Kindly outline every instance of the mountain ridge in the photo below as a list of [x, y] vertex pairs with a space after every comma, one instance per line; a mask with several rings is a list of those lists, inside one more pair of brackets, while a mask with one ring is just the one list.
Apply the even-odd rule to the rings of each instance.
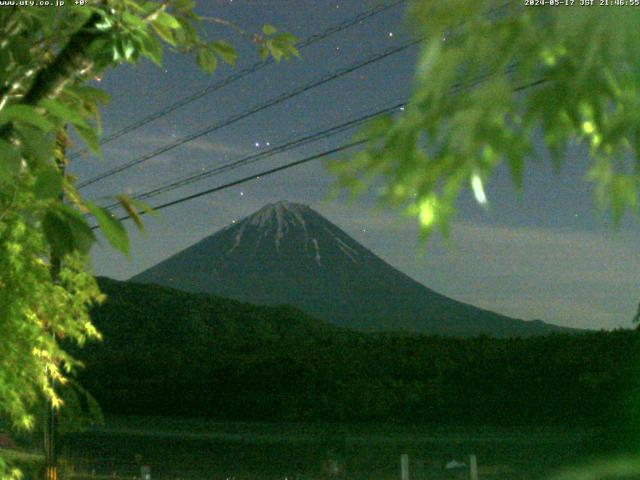
[[282, 201], [266, 205], [251, 215], [231, 224], [132, 278], [133, 282], [157, 284], [197, 293], [209, 293], [250, 303], [267, 305], [290, 304], [310, 315], [333, 324], [362, 331], [399, 331], [460, 336], [489, 335], [501, 337], [534, 335], [571, 330], [549, 324], [514, 319], [449, 298], [428, 288], [387, 263], [307, 205]]

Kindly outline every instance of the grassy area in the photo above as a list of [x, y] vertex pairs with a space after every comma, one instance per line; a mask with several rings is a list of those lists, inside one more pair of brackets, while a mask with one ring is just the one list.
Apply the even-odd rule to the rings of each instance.
[[44, 458], [43, 454], [37, 454], [15, 449], [0, 448], [0, 457], [1, 457], [10, 462], [23, 463], [35, 463], [42, 462]]
[[411, 460], [412, 480], [454, 478], [464, 474], [442, 471], [444, 463], [454, 458], [464, 462], [471, 453], [477, 455], [482, 479], [527, 479], [544, 478], [558, 469], [594, 458], [603, 445], [601, 432], [584, 429], [540, 428], [454, 428], [373, 424], [366, 425], [215, 422], [206, 420], [167, 418], [111, 418], [101, 430], [62, 437], [60, 444], [65, 457], [76, 466], [76, 472], [93, 472], [97, 475], [129, 477], [139, 474], [140, 464], [151, 465], [153, 479], [188, 479], [283, 480], [308, 480], [328, 478], [322, 467], [331, 456], [337, 458], [347, 479], [398, 479], [400, 454], [407, 453]]

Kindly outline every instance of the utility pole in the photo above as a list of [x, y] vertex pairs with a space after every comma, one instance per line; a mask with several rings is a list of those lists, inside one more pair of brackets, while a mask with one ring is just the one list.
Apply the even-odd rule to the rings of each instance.
[[[49, 401], [47, 405], [46, 418], [44, 432], [45, 467], [44, 480], [57, 480], [56, 430], [56, 411], [53, 402]], [[66, 156], [67, 136], [65, 127], [59, 131], [56, 137], [55, 162], [62, 176], [64, 176], [66, 164]], [[62, 259], [55, 253], [51, 251], [50, 258], [50, 272], [53, 283], [58, 283], [62, 266]], [[51, 387], [55, 388], [54, 381], [50, 373], [48, 376]], [[61, 203], [64, 199], [64, 194], [62, 190], [59, 197]], [[54, 331], [51, 332], [53, 342], [56, 341]]]
[[[54, 408], [51, 402], [48, 402], [44, 436], [45, 460], [45, 476], [44, 480], [57, 480], [57, 461], [55, 453], [55, 440], [54, 442], [56, 416]], [[50, 376], [50, 382], [53, 381]]]

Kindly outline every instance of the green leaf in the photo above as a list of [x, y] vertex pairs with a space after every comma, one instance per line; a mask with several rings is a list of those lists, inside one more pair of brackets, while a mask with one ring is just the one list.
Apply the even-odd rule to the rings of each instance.
[[29, 42], [26, 38], [15, 36], [11, 42], [9, 48], [13, 57], [18, 65], [29, 65], [32, 60], [31, 55], [29, 52]]
[[[12, 61], [8, 51], [5, 49], [0, 49], [0, 72], [9, 72], [10, 70], [10, 65]], [[4, 81], [4, 77], [2, 80]]]
[[68, 122], [75, 125], [88, 128], [89, 127], [85, 120], [82, 117], [80, 113], [59, 100], [50, 99], [46, 99], [39, 103], [51, 114], [57, 117], [64, 122]]
[[30, 156], [37, 163], [45, 164], [50, 162], [54, 156], [55, 141], [53, 136], [38, 129], [25, 125], [17, 125], [16, 129], [22, 142], [23, 152]]
[[141, 4], [135, 2], [129, 2], [129, 7], [133, 10], [146, 16], [151, 14], [155, 11], [157, 6], [155, 3], [147, 1]]
[[128, 198], [129, 202], [140, 212], [145, 212], [143, 213], [152, 215], [156, 216], [159, 215], [159, 212], [153, 209], [150, 205], [145, 202], [144, 201], [132, 198]]
[[163, 40], [173, 46], [177, 46], [173, 35], [173, 31], [169, 28], [161, 24], [154, 21], [151, 25], [158, 36]]
[[272, 35], [276, 33], [277, 31], [276, 27], [270, 24], [265, 24], [262, 28], [263, 33], [266, 35]]
[[183, 46], [187, 49], [191, 48], [195, 45], [200, 45], [201, 41], [199, 36], [196, 30], [188, 20], [184, 18], [180, 18], [177, 20], [181, 23], [181, 28], [174, 31], [174, 37], [176, 41], [179, 45]]
[[225, 62], [231, 65], [235, 65], [237, 58], [237, 54], [233, 46], [227, 42], [222, 40], [211, 42], [210, 46], [211, 50]]
[[111, 245], [123, 253], [128, 255], [129, 247], [129, 241], [127, 233], [121, 222], [116, 218], [106, 209], [90, 202], [86, 202], [85, 205], [95, 217], [103, 233]]
[[95, 128], [90, 126], [86, 127], [75, 125], [74, 126], [77, 132], [92, 153], [96, 155], [101, 155], [99, 136]]
[[1, 125], [11, 122], [19, 122], [31, 125], [43, 131], [49, 131], [54, 127], [51, 123], [43, 117], [43, 115], [34, 107], [26, 105], [21, 105], [11, 105], [0, 111], [0, 125]]
[[18, 36], [14, 36], [11, 42], [9, 47], [14, 58], [16, 63], [22, 65], [28, 65], [32, 60], [31, 55], [29, 51], [29, 45], [28, 41], [24, 38]]
[[13, 177], [19, 173], [22, 161], [22, 158], [19, 151], [15, 146], [8, 142], [0, 139], [0, 178], [4, 179]]
[[213, 73], [217, 66], [217, 58], [212, 51], [206, 48], [198, 50], [197, 59], [197, 63], [200, 69], [201, 69], [207, 73]]
[[77, 251], [87, 253], [95, 240], [95, 236], [87, 223], [82, 217], [79, 212], [64, 204], [60, 204], [55, 207], [48, 210], [43, 219], [42, 226], [48, 243], [51, 249], [52, 254], [61, 258], [67, 254]]
[[161, 43], [154, 37], [145, 32], [145, 33], [140, 35], [140, 40], [142, 44], [141, 49], [141, 53], [155, 63], [156, 65], [161, 66], [162, 64], [162, 55], [163, 53]]
[[511, 174], [512, 179], [517, 190], [521, 190], [523, 186], [524, 172], [524, 160], [522, 156], [515, 153], [507, 157], [508, 164], [509, 170]]
[[356, 139], [377, 139], [389, 133], [393, 125], [393, 119], [391, 115], [387, 114], [383, 115], [380, 115], [369, 121], [356, 136]]
[[274, 40], [281, 43], [291, 45], [295, 45], [298, 41], [297, 37], [291, 34], [286, 32], [282, 32], [274, 36], [273, 39]]
[[161, 25], [168, 28], [172, 30], [176, 30], [182, 28], [178, 20], [172, 15], [162, 11], [158, 13], [158, 14], [153, 23], [156, 25]]
[[144, 26], [145, 24], [141, 18], [127, 11], [125, 11], [122, 16], [123, 23], [128, 24], [132, 29], [136, 29]]
[[121, 43], [118, 41], [114, 42], [113, 42], [111, 46], [113, 62], [117, 64], [122, 62], [124, 59], [124, 54], [121, 47]]
[[43, 169], [38, 173], [34, 187], [35, 193], [38, 198], [45, 199], [58, 198], [62, 192], [63, 184], [63, 178], [61, 172], [56, 168], [52, 166]]
[[265, 60], [269, 55], [269, 50], [266, 46], [262, 45], [259, 50], [259, 55], [261, 59], [261, 60]]
[[272, 41], [268, 40], [265, 44], [268, 50], [268, 51], [271, 55], [276, 61], [276, 62], [280, 62], [280, 61], [284, 55], [282, 50], [275, 45]]
[[272, 38], [273, 45], [282, 50], [284, 56], [287, 60], [291, 58], [291, 55], [293, 55], [300, 59], [300, 55], [295, 45], [298, 41], [297, 37], [288, 33], [284, 32], [276, 35]]
[[108, 66], [112, 65], [114, 61], [113, 56], [113, 41], [108, 37], [100, 37], [92, 42], [87, 49], [86, 53], [88, 57], [92, 58], [95, 66], [95, 71], [99, 72]]
[[141, 231], [145, 230], [143, 224], [134, 202], [128, 196], [124, 195], [119, 195], [117, 198], [120, 204], [129, 216], [134, 222], [137, 227]]
[[121, 50], [126, 61], [131, 62], [137, 58], [137, 50], [133, 42], [129, 39], [123, 39], [121, 46]]
[[301, 58], [301, 56], [298, 50], [295, 46], [290, 46], [289, 51], [289, 52], [297, 58]]
[[194, 0], [175, 0], [174, 5], [175, 9], [183, 13], [191, 12], [195, 7], [195, 5], [196, 5]]
[[474, 172], [470, 179], [472, 191], [477, 202], [481, 205], [485, 206], [487, 203], [487, 198], [484, 186], [483, 181], [480, 175]]
[[637, 181], [635, 177], [619, 174], [614, 177], [611, 182], [609, 187], [610, 193], [610, 200], [614, 223], [616, 227], [619, 226], [625, 211], [628, 208], [633, 210], [637, 209], [638, 199]]
[[105, 12], [101, 12], [102, 16], [101, 20], [97, 23], [96, 22], [95, 28], [100, 31], [104, 31], [105, 32], [110, 30], [113, 28], [114, 22], [112, 18]]
[[110, 99], [110, 95], [100, 89], [94, 87], [88, 86], [79, 86], [74, 86], [66, 87], [69, 91], [86, 101], [92, 102], [98, 102], [104, 104], [109, 103]]

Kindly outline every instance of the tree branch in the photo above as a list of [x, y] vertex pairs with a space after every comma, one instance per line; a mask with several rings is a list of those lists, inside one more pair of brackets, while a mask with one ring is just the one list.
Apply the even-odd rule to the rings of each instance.
[[31, 87], [25, 96], [24, 103], [28, 105], [35, 105], [45, 98], [57, 95], [74, 74], [89, 67], [92, 62], [85, 55], [86, 48], [103, 34], [95, 28], [101, 17], [97, 14], [93, 14], [81, 29], [72, 36], [70, 40], [50, 65], [37, 74]]
[[216, 17], [202, 16], [198, 18], [202, 21], [205, 21], [218, 24], [223, 25], [230, 28], [234, 30], [243, 36], [252, 40], [253, 36], [243, 29], [238, 25], [232, 22]]
[[[95, 28], [101, 18], [99, 14], [94, 13], [85, 23], [70, 39], [54, 60], [46, 67], [42, 69], [37, 73], [31, 86], [25, 95], [21, 103], [26, 105], [35, 106], [43, 99], [56, 96], [75, 75], [91, 67], [91, 61], [85, 54], [87, 47], [104, 34]], [[0, 129], [0, 138], [9, 138], [14, 128], [10, 123]]]

